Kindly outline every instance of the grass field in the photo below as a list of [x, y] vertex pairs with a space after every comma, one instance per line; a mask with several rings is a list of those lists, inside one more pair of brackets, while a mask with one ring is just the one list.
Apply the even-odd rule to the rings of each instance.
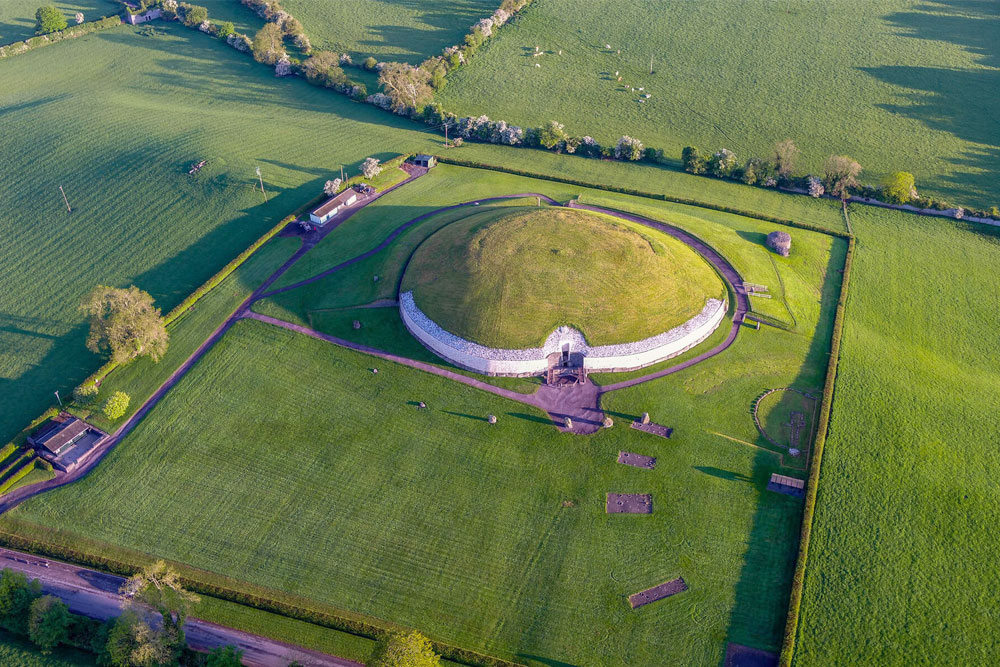
[[1000, 235], [994, 230], [870, 209], [852, 209], [852, 221], [858, 235], [830, 435], [826, 447], [805, 583], [796, 665], [855, 664], [893, 665], [996, 664], [1000, 658], [996, 631], [1000, 602], [991, 565], [999, 546], [995, 527], [1000, 519], [996, 479], [1000, 471], [1000, 420], [993, 405], [1000, 392], [1000, 358], [996, 347], [995, 268], [1000, 260]]
[[315, 48], [350, 53], [357, 63], [370, 55], [381, 61], [396, 61], [417, 64], [430, 56], [438, 55], [448, 46], [460, 44], [472, 25], [481, 18], [491, 15], [500, 4], [491, 0], [448, 0], [430, 3], [416, 2], [409, 0], [339, 0], [335, 2], [316, 2], [312, 0], [285, 0], [284, 7], [302, 23]]
[[[826, 269], [842, 262], [844, 243], [802, 231], [799, 255], [788, 259], [790, 292], [817, 305], [802, 312], [802, 332], [748, 332], [725, 354], [679, 375], [605, 399], [610, 413], [623, 422], [647, 409], [678, 431], [668, 443], [620, 426], [586, 439], [561, 435], [531, 409], [412, 370], [383, 363], [374, 377], [369, 358], [256, 322], [240, 322], [95, 472], [81, 482], [28, 502], [3, 519], [6, 527], [72, 541], [74, 535], [147, 552], [396, 622], [420, 626], [435, 637], [537, 664], [593, 664], [626, 659], [632, 664], [718, 664], [726, 639], [775, 649], [780, 639], [801, 510], [795, 501], [760, 490], [779, 459], [758, 437], [746, 408], [763, 386], [820, 385], [837, 281]], [[759, 248], [750, 232], [763, 223], [722, 213], [712, 222], [677, 213], [682, 222], [713, 238], [742, 245], [748, 267]], [[629, 611], [622, 596], [680, 574], [692, 590], [638, 613]], [[607, 517], [602, 510], [605, 491], [653, 492], [656, 512], [652, 517]], [[627, 469], [612, 462], [619, 448], [660, 456], [655, 472]], [[361, 227], [361, 214], [323, 242], [335, 248], [339, 233], [355, 223], [354, 243], [382, 238], [377, 225]], [[489, 412], [501, 416], [496, 428], [487, 428], [482, 417]], [[481, 177], [455, 187], [488, 187]], [[368, 210], [392, 206], [392, 194]], [[415, 400], [426, 401], [429, 411], [414, 411]], [[649, 202], [662, 215], [671, 205]], [[820, 295], [828, 313], [820, 318]]]
[[34, 36], [36, 24], [35, 13], [40, 6], [50, 4], [58, 8], [65, 16], [69, 25], [75, 25], [75, 12], [83, 12], [86, 21], [91, 21], [118, 13], [121, 9], [121, 5], [113, 0], [61, 0], [53, 2], [41, 2], [37, 0], [4, 0], [0, 5], [0, 45], [23, 40]]
[[[1000, 119], [985, 111], [1000, 93], [1000, 53], [994, 36], [1000, 26], [997, 3], [962, 0], [846, 0], [818, 4], [789, 0], [751, 3], [670, 1], [658, 3], [654, 12], [644, 0], [600, 0], [582, 5], [574, 0], [538, 0], [475, 55], [471, 63], [455, 72], [439, 98], [448, 110], [536, 126], [555, 118], [576, 136], [590, 134], [603, 144], [629, 133], [677, 158], [685, 144], [713, 151], [727, 146], [744, 159], [751, 154], [765, 156], [775, 141], [792, 137], [803, 150], [803, 169], [817, 171], [828, 154], [848, 154], [859, 160], [871, 181], [899, 168], [916, 174], [918, 189], [959, 202], [989, 206], [1000, 201]], [[625, 91], [623, 84], [644, 88], [644, 93]], [[650, 56], [654, 59], [654, 74], [649, 75]], [[535, 46], [546, 54], [533, 58]]]
[[[84, 349], [85, 327], [76, 305], [95, 284], [136, 285], [150, 292], [165, 312], [290, 211], [312, 200], [342, 163], [352, 172], [368, 154], [386, 159], [406, 150], [429, 150], [429, 135], [413, 131], [416, 126], [299, 81], [276, 79], [267, 68], [198, 32], [162, 22], [156, 25], [161, 37], [144, 37], [127, 26], [39, 50], [1, 62], [0, 107], [4, 128], [0, 141], [6, 190], [0, 201], [0, 235], [4, 239], [0, 299], [0, 437], [3, 442], [52, 401], [57, 388], [64, 394], [102, 363]], [[253, 188], [255, 164], [261, 167], [271, 200], [267, 205]], [[201, 158], [210, 162], [195, 178], [186, 174], [188, 166]], [[63, 185], [74, 211], [68, 216], [57, 186]]]
[[569, 325], [582, 332], [590, 344], [599, 345], [637, 341], [677, 327], [703, 310], [707, 298], [724, 298], [726, 290], [711, 266], [689, 247], [667, 235], [640, 227], [635, 229], [591, 213], [546, 207], [484, 211], [450, 224], [425, 240], [411, 257], [400, 290], [413, 292], [418, 307], [447, 331], [484, 345], [507, 348], [539, 347], [558, 326]]

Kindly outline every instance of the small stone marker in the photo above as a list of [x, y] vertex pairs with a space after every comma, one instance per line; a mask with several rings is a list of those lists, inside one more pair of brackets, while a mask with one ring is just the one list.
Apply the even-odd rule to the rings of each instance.
[[422, 401], [419, 401], [417, 405], [418, 409], [424, 409], [426, 408], [426, 404]]
[[795, 448], [790, 448], [789, 450], [789, 454], [794, 457], [798, 457], [801, 453], [799, 449]]
[[492, 425], [497, 423], [497, 419], [495, 415], [491, 414], [490, 413], [487, 417], [487, 422]]
[[573, 423], [570, 417], [568, 417], [568, 416], [564, 418], [564, 427], [567, 429], [572, 429], [573, 427]]
[[361, 328], [361, 322], [358, 320], [354, 320], [353, 323], [353, 329], [358, 330]]
[[609, 417], [605, 417], [602, 424], [604, 428], [612, 428], [614, 424], [613, 418]]
[[378, 369], [376, 368], [372, 368], [372, 372], [373, 374], [377, 374], [378, 373]]
[[655, 467], [656, 461], [655, 457], [646, 456], [620, 450], [617, 461], [618, 463], [641, 468], [652, 469]]
[[644, 412], [642, 415], [641, 420], [642, 425], [646, 425], [650, 423], [650, 417], [648, 412]]
[[380, 279], [378, 275], [374, 275], [373, 279], [374, 280], [372, 281], [377, 283], [379, 280]]

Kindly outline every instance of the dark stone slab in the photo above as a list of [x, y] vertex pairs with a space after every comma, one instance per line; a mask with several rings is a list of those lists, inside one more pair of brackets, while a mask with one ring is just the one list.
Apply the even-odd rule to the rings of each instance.
[[653, 423], [644, 424], [639, 421], [635, 421], [630, 424], [632, 428], [661, 437], [668, 438], [672, 435], [673, 429], [659, 424]]
[[607, 493], [606, 513], [627, 513], [652, 514], [652, 503], [650, 494], [621, 494]]
[[617, 462], [623, 464], [642, 468], [651, 469], [655, 468], [656, 458], [628, 452], [620, 451], [618, 457]]
[[687, 590], [686, 584], [682, 578], [676, 578], [656, 586], [634, 594], [629, 597], [629, 601], [632, 608], [635, 609], [645, 605]]
[[778, 664], [778, 655], [774, 653], [734, 643], [728, 643], [724, 665], [724, 667], [776, 667]]

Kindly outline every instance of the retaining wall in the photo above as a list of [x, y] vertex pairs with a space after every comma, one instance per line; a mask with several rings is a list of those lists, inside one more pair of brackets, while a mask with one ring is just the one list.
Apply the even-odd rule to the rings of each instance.
[[701, 312], [680, 326], [652, 337], [631, 343], [590, 347], [580, 332], [570, 327], [560, 327], [551, 333], [542, 347], [519, 349], [493, 348], [477, 344], [446, 331], [429, 318], [415, 303], [412, 292], [400, 293], [399, 306], [402, 320], [412, 335], [434, 353], [459, 367], [492, 376], [530, 376], [542, 374], [549, 368], [548, 356], [567, 350], [574, 361], [582, 360], [583, 367], [592, 372], [611, 372], [633, 370], [651, 365], [678, 355], [702, 342], [716, 330], [724, 318], [729, 306], [725, 300], [709, 299]]

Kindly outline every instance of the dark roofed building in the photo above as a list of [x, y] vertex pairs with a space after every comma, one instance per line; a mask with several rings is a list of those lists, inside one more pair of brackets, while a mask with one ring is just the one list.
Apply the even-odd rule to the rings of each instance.
[[35, 448], [39, 455], [49, 461], [58, 469], [68, 471], [77, 466], [106, 435], [102, 431], [79, 419], [68, 415], [60, 415], [61, 418], [50, 420], [28, 438], [28, 443]]

